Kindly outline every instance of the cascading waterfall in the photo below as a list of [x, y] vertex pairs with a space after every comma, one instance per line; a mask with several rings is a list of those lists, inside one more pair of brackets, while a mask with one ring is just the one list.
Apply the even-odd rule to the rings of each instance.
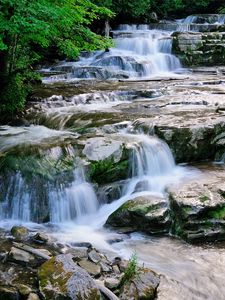
[[50, 201], [50, 221], [54, 223], [65, 222], [70, 222], [75, 220], [79, 221], [79, 217], [80, 218], [86, 215], [91, 215], [96, 213], [99, 205], [95, 192], [91, 184], [86, 181], [83, 169], [79, 168], [74, 171], [75, 179], [71, 186], [65, 189], [60, 192], [56, 191], [51, 192]]
[[163, 192], [167, 183], [171, 180], [170, 176], [174, 174], [173, 173], [176, 168], [174, 160], [171, 152], [167, 144], [155, 137], [149, 137], [143, 134], [141, 135], [137, 135], [139, 142], [131, 144], [132, 153], [131, 162], [132, 178], [128, 184], [125, 189], [125, 194], [132, 194], [136, 192], [150, 191], [153, 192]]
[[148, 25], [121, 25], [118, 29], [113, 32], [115, 47], [108, 49], [105, 51], [99, 51], [89, 54], [88, 57], [85, 55], [81, 56], [78, 62], [69, 62], [61, 63], [50, 70], [53, 71], [59, 71], [68, 72], [67, 75], [52, 76], [44, 81], [48, 82], [54, 80], [63, 80], [63, 76], [65, 80], [68, 80], [78, 78], [95, 78], [97, 79], [130, 78], [149, 77], [157, 75], [161, 75], [176, 71], [182, 68], [181, 64], [178, 58], [171, 53], [172, 43], [171, 36], [172, 32], [156, 30], [151, 30]]

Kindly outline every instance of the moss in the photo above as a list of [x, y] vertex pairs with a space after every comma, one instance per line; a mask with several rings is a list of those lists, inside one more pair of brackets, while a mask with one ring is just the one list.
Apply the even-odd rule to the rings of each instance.
[[203, 195], [199, 196], [199, 198], [200, 202], [204, 203], [205, 202], [211, 199], [206, 195]]
[[121, 180], [126, 179], [128, 176], [129, 167], [129, 163], [127, 159], [115, 163], [113, 158], [109, 158], [111, 159], [106, 159], [104, 160], [91, 162], [89, 170], [89, 176], [91, 181], [99, 184], [110, 183]]
[[[41, 266], [38, 271], [38, 275], [40, 280], [40, 287], [45, 290], [45, 293], [47, 293], [48, 297], [53, 297], [54, 295], [54, 288], [58, 290], [59, 289], [61, 293], [66, 293], [67, 289], [66, 285], [73, 273], [71, 272], [65, 272], [63, 268], [63, 263], [62, 263], [58, 261], [56, 263], [56, 258], [54, 257], [48, 261]], [[48, 286], [50, 282], [53, 288], [50, 290], [48, 290]], [[54, 266], [57, 264], [57, 267]], [[51, 299], [52, 298], [47, 298], [47, 299]]]
[[212, 210], [209, 211], [207, 215], [209, 217], [215, 219], [219, 219], [224, 220], [225, 218], [225, 206], [220, 206], [222, 207], [217, 207]]

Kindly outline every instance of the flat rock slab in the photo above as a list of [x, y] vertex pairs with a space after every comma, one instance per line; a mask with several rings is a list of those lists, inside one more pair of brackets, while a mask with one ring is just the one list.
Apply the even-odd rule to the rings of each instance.
[[115, 162], [119, 161], [122, 155], [122, 142], [120, 141], [113, 140], [103, 137], [97, 137], [93, 138], [87, 139], [83, 152], [89, 160], [93, 161], [97, 161], [106, 159], [111, 157], [113, 158]]

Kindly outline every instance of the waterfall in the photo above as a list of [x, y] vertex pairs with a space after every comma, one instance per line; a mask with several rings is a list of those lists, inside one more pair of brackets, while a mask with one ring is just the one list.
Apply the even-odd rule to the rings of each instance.
[[131, 167], [132, 177], [130, 181], [127, 185], [125, 189], [124, 195], [131, 194], [138, 192], [148, 191], [153, 192], [163, 192], [167, 183], [170, 179], [171, 174], [172, 175], [175, 168], [175, 163], [171, 152], [167, 144], [155, 137], [149, 137], [143, 134], [141, 135], [136, 135], [139, 141], [131, 144], [132, 153], [131, 158]]
[[51, 69], [51, 71], [57, 71], [69, 72], [65, 75], [57, 75], [44, 80], [47, 82], [57, 80], [63, 80], [63, 76], [65, 80], [69, 80], [81, 78], [108, 79], [117, 79], [138, 78], [143, 77], [147, 78], [152, 76], [161, 75], [165, 75], [169, 73], [179, 71], [182, 67], [178, 58], [171, 53], [172, 45], [172, 41], [171, 36], [172, 32], [159, 30], [151, 30], [148, 25], [124, 25], [119, 26], [117, 30], [112, 31], [113, 35], [114, 47], [106, 50], [107, 51], [96, 51], [87, 55], [87, 53], [83, 54], [77, 62], [63, 62]]
[[54, 223], [63, 222], [68, 222], [76, 220], [77, 222], [81, 218], [86, 215], [90, 215], [96, 213], [99, 204], [94, 190], [91, 184], [86, 181], [85, 178], [83, 169], [76, 169], [74, 173], [75, 173], [75, 179], [71, 186], [60, 192], [56, 191], [51, 192], [50, 199], [50, 221]]

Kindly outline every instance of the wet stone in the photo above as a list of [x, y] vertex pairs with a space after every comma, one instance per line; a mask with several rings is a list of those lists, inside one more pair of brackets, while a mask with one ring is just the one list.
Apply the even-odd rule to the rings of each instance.
[[101, 267], [98, 265], [86, 259], [83, 259], [79, 261], [78, 264], [81, 268], [85, 269], [89, 274], [95, 277], [97, 277], [101, 275]]
[[107, 277], [109, 278], [106, 278], [104, 283], [106, 287], [110, 289], [111, 290], [117, 289], [119, 287], [120, 281], [119, 279], [111, 277]]
[[19, 292], [22, 296], [27, 296], [32, 292], [32, 288], [30, 286], [23, 284], [18, 284], [16, 287], [18, 288]]
[[32, 239], [34, 239], [32, 240], [38, 243], [43, 244], [47, 243], [49, 239], [47, 235], [43, 233], [38, 233], [34, 235]]
[[27, 238], [29, 233], [28, 229], [26, 227], [22, 226], [13, 226], [11, 230], [11, 233], [13, 237], [17, 240], [23, 240]]
[[41, 266], [38, 271], [39, 284], [41, 293], [45, 300], [61, 299], [74, 300], [100, 300], [100, 293], [95, 283], [88, 273], [83, 269], [78, 266], [74, 263], [73, 258], [71, 254], [66, 254], [64, 255], [59, 255], [50, 259]]
[[40, 300], [39, 296], [35, 293], [30, 293], [27, 299], [28, 300]]
[[88, 257], [91, 261], [95, 263], [99, 263], [101, 259], [100, 255], [98, 254], [96, 250], [92, 249], [94, 250], [92, 250], [88, 253]]
[[35, 261], [35, 257], [31, 254], [23, 250], [13, 247], [12, 247], [10, 251], [8, 256], [9, 260], [19, 263], [23, 264], [30, 263]]

